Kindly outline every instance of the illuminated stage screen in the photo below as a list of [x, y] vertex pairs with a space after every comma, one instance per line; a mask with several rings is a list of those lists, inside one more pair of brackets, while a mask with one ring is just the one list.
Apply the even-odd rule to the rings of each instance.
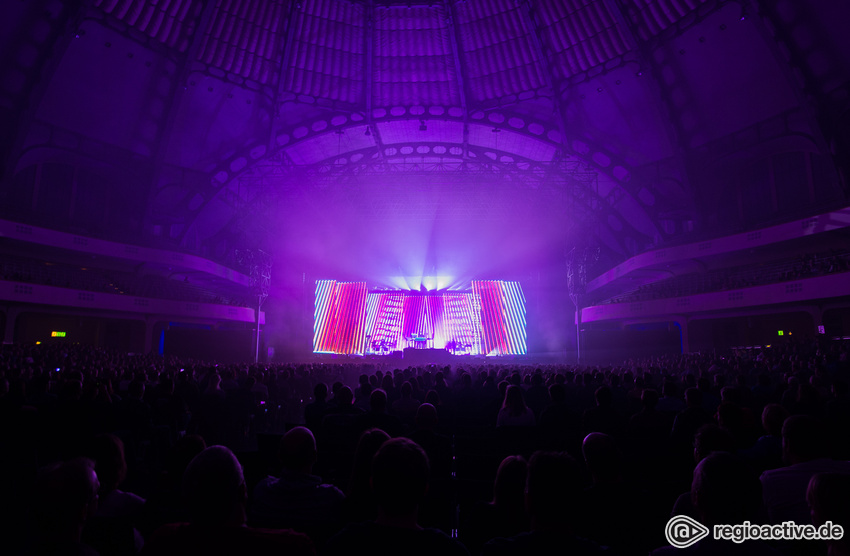
[[422, 292], [398, 290], [390, 291], [368, 291], [365, 282], [338, 282], [334, 280], [316, 281], [313, 352], [358, 355], [385, 355], [407, 349], [444, 349], [455, 355], [524, 355], [527, 349], [525, 299], [519, 282], [501, 281], [473, 281], [471, 291], [450, 291]]

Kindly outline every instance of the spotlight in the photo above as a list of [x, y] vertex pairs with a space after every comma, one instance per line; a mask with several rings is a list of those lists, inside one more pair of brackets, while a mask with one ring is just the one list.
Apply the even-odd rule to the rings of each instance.
[[419, 132], [420, 131], [427, 131], [427, 125], [426, 125], [424, 120], [420, 120]]

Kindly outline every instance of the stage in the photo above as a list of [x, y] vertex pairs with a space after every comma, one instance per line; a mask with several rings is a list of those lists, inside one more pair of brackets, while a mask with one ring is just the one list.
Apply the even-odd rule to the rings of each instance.
[[384, 357], [400, 352], [405, 360], [439, 362], [460, 356], [499, 356], [524, 355], [527, 350], [525, 298], [519, 282], [492, 280], [473, 280], [469, 290], [368, 290], [366, 282], [338, 282], [334, 280], [320, 280], [316, 282], [314, 313], [314, 353], [346, 355], [379, 355]]

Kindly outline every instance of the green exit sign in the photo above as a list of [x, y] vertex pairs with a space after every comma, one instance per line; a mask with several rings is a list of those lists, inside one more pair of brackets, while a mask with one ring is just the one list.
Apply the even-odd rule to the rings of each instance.
[[66, 332], [64, 331], [52, 331], [51, 333], [51, 337], [66, 337]]

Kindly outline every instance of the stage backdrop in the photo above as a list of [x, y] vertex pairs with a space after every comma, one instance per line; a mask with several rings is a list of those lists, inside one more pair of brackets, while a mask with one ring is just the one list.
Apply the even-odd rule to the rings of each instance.
[[313, 352], [345, 354], [386, 354], [407, 349], [445, 349], [457, 355], [521, 355], [527, 352], [525, 299], [519, 282], [487, 280], [473, 281], [471, 291], [367, 291], [366, 282], [338, 282], [334, 280], [316, 281]]

